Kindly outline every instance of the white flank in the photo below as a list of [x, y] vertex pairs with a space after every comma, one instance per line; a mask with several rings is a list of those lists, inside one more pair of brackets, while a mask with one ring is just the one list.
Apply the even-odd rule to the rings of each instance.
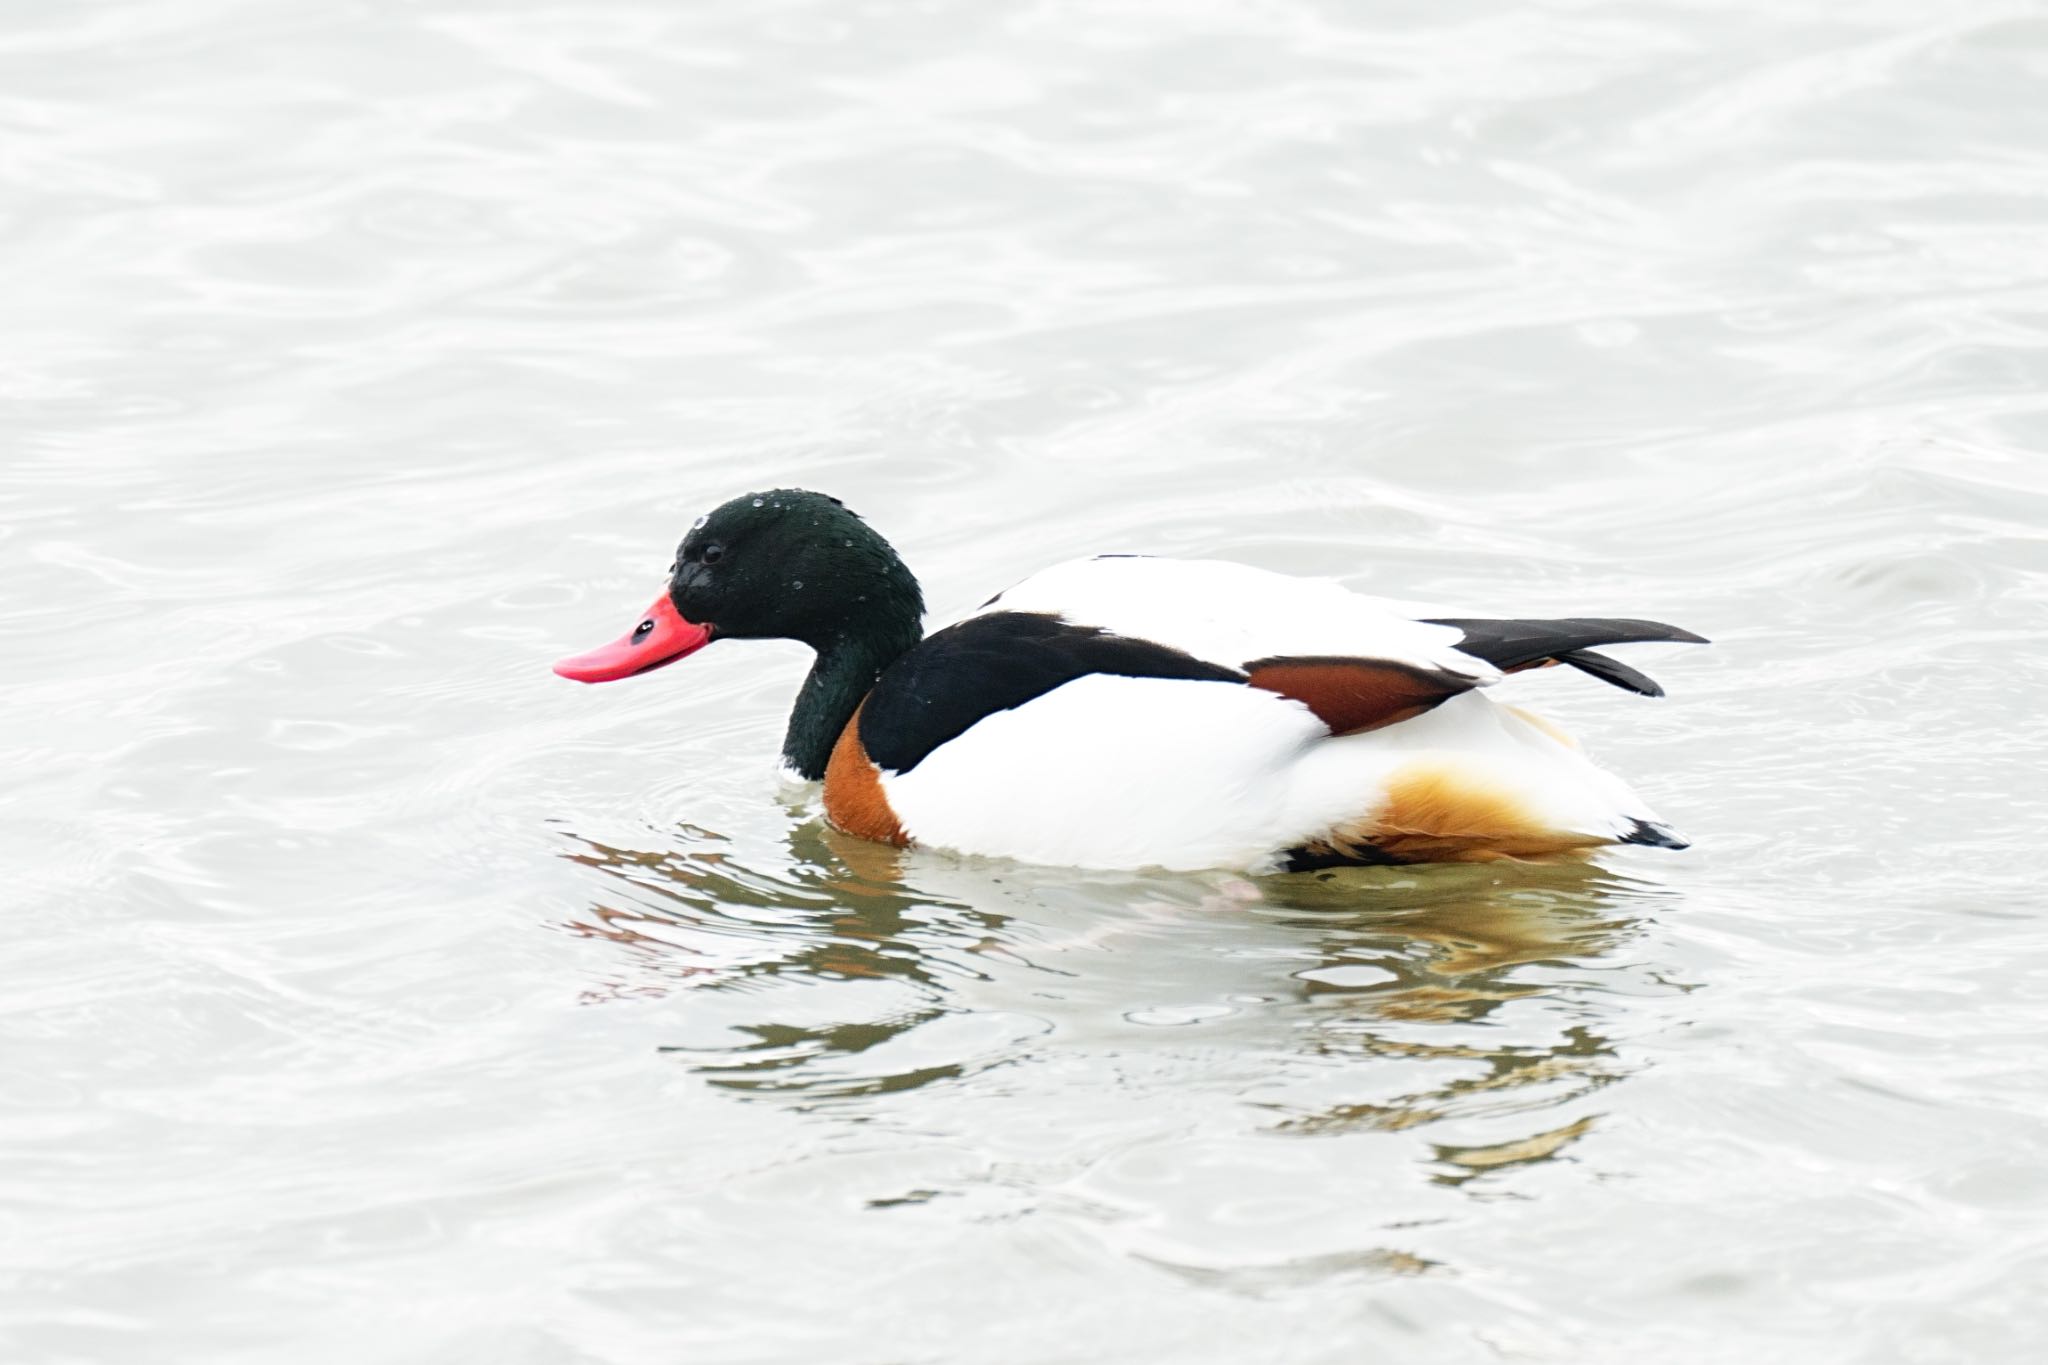
[[1293, 770], [1306, 752], [1325, 741], [1328, 731], [1305, 707], [1274, 694], [1228, 683], [1091, 675], [1067, 683], [1016, 709], [992, 713], [927, 756], [910, 773], [882, 775], [886, 799], [912, 838], [921, 844], [1040, 862], [1102, 868], [1164, 867], [1178, 869], [1251, 865], [1290, 842], [1298, 823], [1288, 802]]

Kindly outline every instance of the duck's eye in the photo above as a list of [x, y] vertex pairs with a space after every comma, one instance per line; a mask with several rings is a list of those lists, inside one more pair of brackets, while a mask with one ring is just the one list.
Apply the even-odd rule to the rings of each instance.
[[702, 548], [699, 555], [701, 562], [708, 565], [717, 563], [722, 559], [724, 552], [724, 547], [716, 543], [706, 545]]

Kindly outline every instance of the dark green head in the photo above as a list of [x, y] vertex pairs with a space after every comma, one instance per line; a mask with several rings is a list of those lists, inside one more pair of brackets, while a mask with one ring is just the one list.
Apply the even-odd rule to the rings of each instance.
[[916, 580], [887, 541], [835, 498], [801, 489], [780, 489], [734, 497], [697, 521], [679, 545], [669, 588], [670, 600], [685, 619], [710, 628], [715, 638], [790, 638], [824, 651], [853, 636], [879, 635], [894, 644], [897, 654], [917, 641], [924, 605]]

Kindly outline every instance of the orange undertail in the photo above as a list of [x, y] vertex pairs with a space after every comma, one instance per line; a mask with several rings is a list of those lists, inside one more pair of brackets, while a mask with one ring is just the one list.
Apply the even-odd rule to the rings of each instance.
[[1541, 859], [1574, 854], [1607, 842], [1600, 838], [1552, 829], [1515, 796], [1472, 774], [1441, 763], [1418, 763], [1402, 771], [1390, 782], [1383, 805], [1361, 820], [1337, 827], [1304, 849], [1311, 859], [1352, 859], [1363, 862], [1480, 862], [1507, 859]]

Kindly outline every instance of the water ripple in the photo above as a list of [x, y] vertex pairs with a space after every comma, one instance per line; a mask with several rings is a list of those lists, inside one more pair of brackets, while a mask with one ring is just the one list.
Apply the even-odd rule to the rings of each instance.
[[[0, 1329], [11, 1359], [402, 1360], [951, 1360], [972, 1339], [1020, 1360], [1422, 1359], [2021, 1358], [2041, 1332], [2044, 904], [2034, 881], [2048, 538], [2048, 271], [2039, 245], [2048, 149], [2032, 122], [2048, 31], [2024, 4], [1579, 4], [1069, 3], [570, 7], [544, 0], [312, 8], [260, 0], [111, 1], [19, 12], [0, 31], [0, 237], [12, 269], [0, 331], [1, 847], [5, 860]], [[652, 594], [680, 526], [728, 493], [775, 481], [834, 490], [906, 549], [941, 617], [1061, 556], [1109, 549], [1224, 555], [1480, 612], [1662, 614], [1718, 644], [1653, 664], [1673, 694], [1654, 706], [1547, 676], [1508, 684], [1570, 725], [1699, 841], [1682, 859], [1260, 879], [1084, 874], [896, 852], [839, 837], [768, 776], [802, 651], [733, 643], [621, 689], [567, 689], [544, 663], [610, 633]]]

